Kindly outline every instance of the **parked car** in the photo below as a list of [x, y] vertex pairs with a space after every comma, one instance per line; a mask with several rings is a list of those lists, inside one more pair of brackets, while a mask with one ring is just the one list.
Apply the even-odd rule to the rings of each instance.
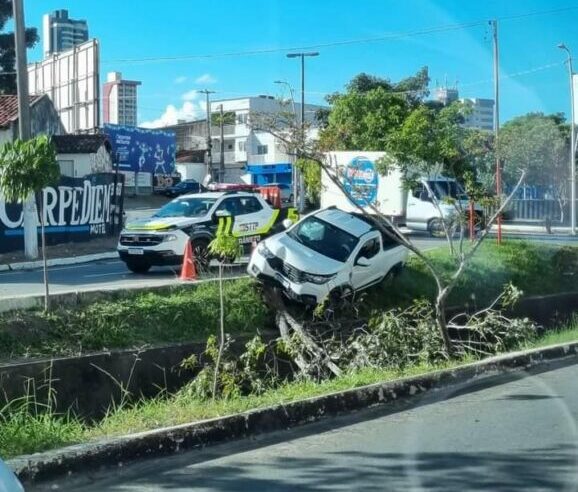
[[264, 185], [260, 186], [261, 188], [272, 187], [278, 187], [280, 191], [281, 195], [281, 201], [285, 203], [289, 203], [293, 201], [293, 190], [291, 185], [283, 183], [271, 183]]
[[389, 274], [396, 273], [403, 267], [407, 258], [407, 249], [376, 228], [373, 222], [361, 215], [346, 212], [334, 207], [330, 207], [310, 214], [286, 230], [259, 243], [250, 260], [247, 271], [250, 275], [262, 281], [282, 288], [287, 297], [305, 304], [318, 304], [328, 296], [342, 297], [377, 284], [386, 278]]
[[185, 194], [200, 193], [206, 191], [204, 187], [200, 183], [193, 179], [189, 179], [180, 182], [173, 186], [169, 187], [164, 190], [164, 194], [169, 197], [177, 197]]

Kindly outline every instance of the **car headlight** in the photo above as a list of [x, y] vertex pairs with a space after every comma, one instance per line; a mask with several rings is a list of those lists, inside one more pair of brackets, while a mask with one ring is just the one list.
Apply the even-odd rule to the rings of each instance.
[[322, 284], [326, 283], [330, 280], [335, 277], [335, 274], [326, 275], [322, 275], [306, 273], [304, 272], [302, 276], [303, 281], [306, 282], [317, 284]]
[[257, 250], [261, 255], [262, 256], [267, 259], [271, 259], [275, 257], [275, 256], [268, 248], [263, 241], [258, 245]]
[[176, 241], [178, 238], [176, 235], [172, 234], [167, 234], [169, 235], [165, 235], [163, 241], [166, 242]]

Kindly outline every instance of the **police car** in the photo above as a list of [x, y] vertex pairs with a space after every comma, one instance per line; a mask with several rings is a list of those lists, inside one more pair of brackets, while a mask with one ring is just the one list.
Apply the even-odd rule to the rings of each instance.
[[158, 210], [153, 216], [128, 223], [121, 233], [117, 249], [121, 259], [132, 272], [145, 273], [153, 266], [181, 265], [188, 240], [192, 240], [194, 254], [198, 265], [202, 267], [207, 265], [210, 260], [208, 246], [219, 230], [235, 236], [248, 252], [253, 242], [259, 242], [262, 238], [283, 230], [283, 221], [290, 220], [295, 223], [298, 219], [297, 210], [290, 208], [273, 208], [259, 193], [239, 191], [220, 191], [183, 195], [170, 202]]

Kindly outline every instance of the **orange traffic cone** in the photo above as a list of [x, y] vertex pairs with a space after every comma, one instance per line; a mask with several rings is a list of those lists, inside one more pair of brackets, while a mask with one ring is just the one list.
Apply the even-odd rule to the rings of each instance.
[[197, 274], [195, 264], [195, 260], [192, 245], [190, 239], [186, 245], [180, 277], [180, 281], [192, 281], [197, 279]]

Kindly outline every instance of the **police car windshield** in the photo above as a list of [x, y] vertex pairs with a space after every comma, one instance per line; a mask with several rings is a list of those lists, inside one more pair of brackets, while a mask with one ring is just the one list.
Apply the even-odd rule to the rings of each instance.
[[173, 217], [200, 217], [207, 214], [216, 201], [216, 199], [206, 198], [180, 198], [182, 199], [175, 200], [167, 204], [157, 211], [154, 217], [162, 218]]

